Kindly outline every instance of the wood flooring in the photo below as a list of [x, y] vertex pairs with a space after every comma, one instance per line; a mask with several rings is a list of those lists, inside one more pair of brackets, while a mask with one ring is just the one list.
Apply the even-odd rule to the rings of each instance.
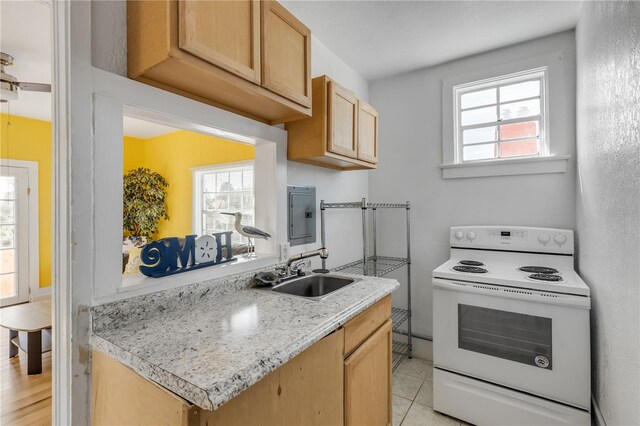
[[43, 374], [27, 376], [27, 356], [19, 350], [19, 356], [11, 359], [8, 358], [9, 348], [9, 331], [0, 327], [0, 422], [1, 426], [18, 425], [51, 425], [52, 407], [52, 384], [51, 351], [43, 355]]

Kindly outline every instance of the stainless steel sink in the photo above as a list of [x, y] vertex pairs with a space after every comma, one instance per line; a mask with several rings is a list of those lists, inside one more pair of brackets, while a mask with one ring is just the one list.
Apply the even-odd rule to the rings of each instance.
[[282, 293], [314, 300], [320, 300], [341, 289], [360, 280], [356, 278], [326, 274], [314, 274], [290, 280], [267, 289], [272, 291]]

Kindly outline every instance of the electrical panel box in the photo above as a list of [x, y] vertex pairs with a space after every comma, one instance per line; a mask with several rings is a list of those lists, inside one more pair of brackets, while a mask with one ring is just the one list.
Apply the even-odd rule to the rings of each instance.
[[316, 242], [316, 187], [310, 186], [288, 185], [287, 189], [288, 195], [288, 239], [291, 246], [313, 243]]

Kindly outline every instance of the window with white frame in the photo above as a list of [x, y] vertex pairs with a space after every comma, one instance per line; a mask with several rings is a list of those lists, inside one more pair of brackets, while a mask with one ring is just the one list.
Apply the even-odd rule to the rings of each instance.
[[[234, 225], [234, 217], [221, 214], [223, 212], [242, 212], [242, 224], [253, 226], [255, 219], [254, 176], [254, 167], [253, 162], [226, 164], [194, 169], [194, 231], [197, 235], [210, 234], [214, 232], [235, 230]], [[245, 238], [234, 232], [232, 239], [234, 243], [247, 243]]]
[[548, 142], [545, 130], [548, 113], [545, 102], [546, 67], [454, 86], [454, 117], [455, 163], [464, 163], [491, 160], [533, 157], [544, 157], [549, 155]]

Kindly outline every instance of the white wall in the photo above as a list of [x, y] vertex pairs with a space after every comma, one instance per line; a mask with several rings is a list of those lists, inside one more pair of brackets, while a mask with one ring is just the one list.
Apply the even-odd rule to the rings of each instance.
[[[566, 120], [573, 123], [575, 119], [575, 49], [574, 32], [570, 31], [373, 82], [370, 85], [370, 101], [378, 109], [380, 116], [380, 163], [378, 169], [370, 173], [369, 182], [370, 199], [381, 202], [410, 200], [412, 204], [412, 239], [414, 332], [423, 336], [432, 336], [432, 298], [431, 271], [449, 257], [448, 228], [454, 225], [514, 225], [556, 227], [573, 229], [575, 224], [575, 164], [573, 156], [565, 174], [549, 174], [453, 179], [443, 180], [440, 165], [442, 161], [442, 79], [493, 66], [564, 50], [565, 63], [563, 84], [550, 88], [558, 96], [565, 96], [564, 110], [550, 112], [553, 120]], [[380, 216], [380, 254], [399, 255], [405, 253], [402, 221], [394, 219], [392, 211]], [[575, 139], [574, 126], [569, 126], [566, 132], [567, 154], [574, 156]], [[393, 303], [399, 306], [403, 304], [403, 292], [399, 291]], [[400, 232], [398, 239], [393, 235]]]
[[592, 343], [593, 393], [607, 425], [640, 425], [640, 126], [640, 2], [584, 2], [576, 32], [577, 48], [577, 152], [578, 156], [577, 219], [579, 258], [579, 272], [592, 291]]
[[[362, 198], [368, 196], [368, 171], [356, 171], [342, 172], [294, 162], [288, 162], [288, 184], [311, 185], [316, 186], [317, 204], [324, 198], [327, 202], [350, 201], [358, 201]], [[362, 258], [361, 210], [357, 209], [348, 210], [327, 210], [326, 216], [327, 220], [326, 237], [330, 256], [327, 262], [329, 268]], [[312, 76], [328, 75], [342, 85], [350, 89], [360, 98], [364, 100], [369, 100], [368, 82], [359, 75], [318, 40], [312, 36]], [[317, 214], [317, 244], [294, 247], [290, 252], [295, 253], [319, 247], [320, 237], [320, 213], [318, 209]], [[313, 259], [313, 267], [319, 267], [320, 263], [318, 259]]]
[[[92, 61], [94, 66], [126, 77], [126, 2], [116, 1], [93, 1], [92, 6]], [[368, 195], [368, 172], [364, 171], [341, 172], [288, 161], [288, 184], [315, 185], [317, 189], [317, 202], [324, 198], [328, 201], [356, 201]], [[359, 217], [356, 211], [342, 212], [331, 211], [328, 217], [327, 240], [330, 251], [329, 265], [335, 266], [355, 259], [361, 254], [361, 232], [359, 232]], [[328, 75], [363, 99], [368, 101], [368, 82], [358, 74], [317, 39], [312, 36], [312, 76]], [[318, 220], [317, 229], [318, 243], [295, 247], [291, 250], [291, 254], [319, 247], [320, 235], [319, 210], [317, 214]], [[319, 267], [319, 260], [313, 260], [314, 267]]]

